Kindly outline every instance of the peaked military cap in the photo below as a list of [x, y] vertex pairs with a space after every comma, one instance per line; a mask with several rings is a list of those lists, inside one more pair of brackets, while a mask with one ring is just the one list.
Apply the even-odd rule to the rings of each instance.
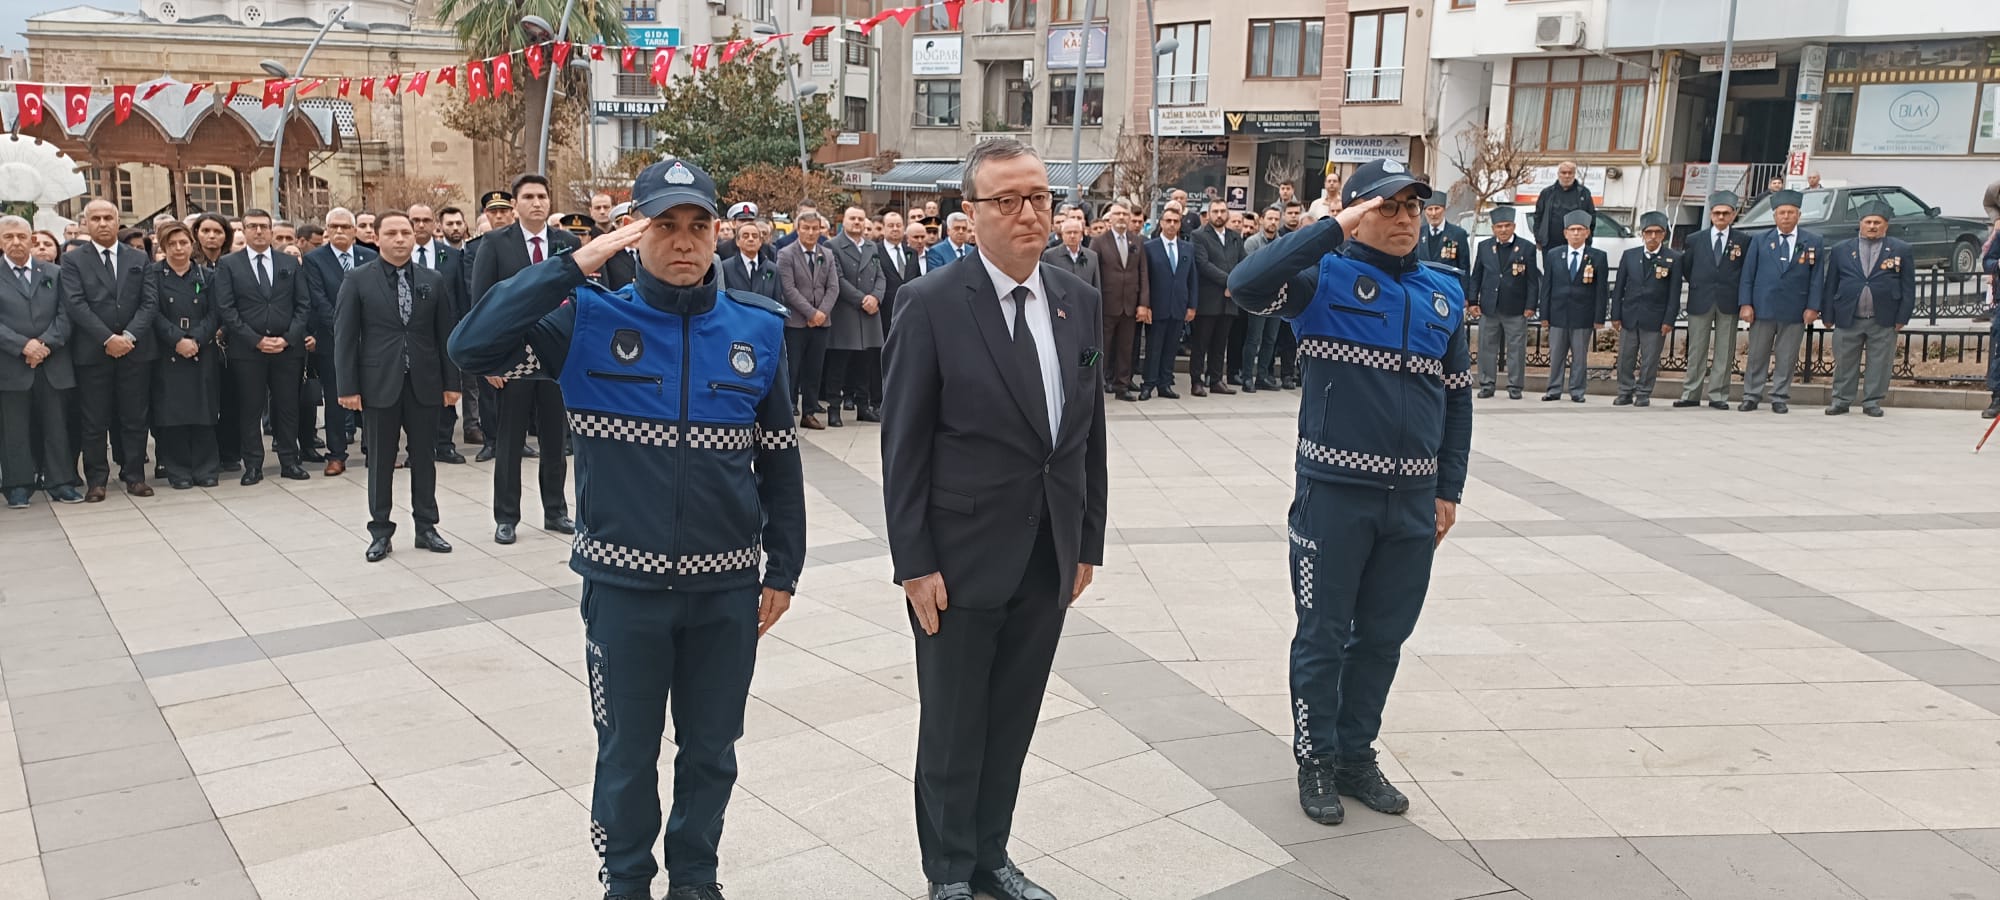
[[563, 214], [555, 219], [557, 226], [579, 237], [596, 235], [597, 231], [594, 221], [587, 215], [578, 213]]
[[480, 205], [482, 210], [503, 209], [512, 209], [514, 197], [510, 192], [503, 190], [492, 190], [481, 195]]

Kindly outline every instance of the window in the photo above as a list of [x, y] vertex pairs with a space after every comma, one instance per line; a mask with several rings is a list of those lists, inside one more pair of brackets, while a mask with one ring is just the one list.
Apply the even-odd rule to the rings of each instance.
[[[1048, 120], [1049, 125], [1069, 126], [1073, 124], [1072, 113], [1075, 108], [1075, 93], [1076, 77], [1073, 73], [1066, 75], [1051, 75], [1049, 81], [1050, 110]], [[1101, 73], [1088, 73], [1085, 77], [1082, 101], [1082, 124], [1088, 126], [1099, 126], [1103, 125], [1105, 76]]]
[[918, 79], [916, 85], [915, 126], [956, 126], [960, 118], [960, 82], [956, 79]]
[[846, 29], [844, 33], [844, 38], [843, 42], [845, 61], [848, 66], [865, 67], [869, 66], [869, 52], [871, 48], [867, 36], [855, 29]]
[[623, 16], [625, 22], [652, 22], [657, 20], [657, 0], [624, 0], [623, 9]]
[[926, 5], [919, 9], [916, 18], [916, 29], [921, 32], [940, 31], [953, 31], [948, 11], [943, 4]]
[[134, 213], [133, 185], [131, 172], [116, 167], [106, 168], [93, 167], [85, 170], [86, 183], [96, 196], [111, 200], [116, 204], [121, 215]]
[[833, 42], [826, 37], [821, 37], [812, 44], [812, 61], [818, 63], [831, 61], [831, 46]]
[[660, 96], [660, 90], [651, 84], [649, 74], [644, 72], [628, 73], [621, 72], [616, 74], [616, 96], [630, 98], [656, 98]]
[[1893, 220], [1900, 221], [1910, 221], [1926, 217], [1930, 210], [1908, 193], [1900, 189], [1884, 190], [1880, 198], [1890, 206]]
[[1642, 135], [1649, 70], [1642, 57], [1569, 57], [1565, 58], [1517, 60], [1514, 64], [1511, 121], [1514, 138], [1529, 152], [1624, 153], [1638, 151]]
[[1350, 102], [1378, 101], [1383, 102], [1400, 101], [1401, 93], [1407, 20], [1406, 11], [1354, 14], [1350, 31], [1349, 67], [1346, 73], [1346, 100]]
[[1033, 30], [1036, 25], [1036, 0], [1008, 0], [1008, 25], [1010, 30]]
[[849, 132], [864, 132], [869, 130], [869, 112], [868, 99], [861, 97], [845, 97], [844, 102], [843, 130]]
[[1033, 85], [1024, 78], [1013, 78], [1006, 81], [1006, 94], [1003, 107], [1006, 123], [1010, 128], [1027, 129], [1033, 127]]
[[1476, 0], [1451, 0], [1450, 5], [1450, 9], [1473, 9], [1476, 5]]
[[1210, 22], [1200, 22], [1159, 26], [1155, 40], [1174, 39], [1178, 44], [1177, 50], [1158, 60], [1158, 102], [1161, 106], [1206, 104], [1208, 97]]
[[238, 215], [236, 184], [233, 176], [227, 173], [208, 169], [190, 169], [185, 174], [188, 202], [193, 209], [232, 217]]
[[657, 136], [649, 118], [617, 118], [616, 121], [618, 129], [618, 147], [620, 154], [640, 152], [650, 153], [656, 150]]
[[1248, 78], [1289, 79], [1307, 77], [1316, 78], [1320, 75], [1324, 21], [1317, 19], [1253, 20], [1250, 25], [1249, 60]]
[[1855, 99], [1856, 95], [1853, 88], [1842, 90], [1828, 90], [1824, 96], [1817, 138], [1817, 150], [1822, 152], [1845, 153], [1849, 151], [1852, 141]]
[[[1053, 7], [1050, 22], [1081, 22], [1088, 0], [1051, 0]], [[1096, 0], [1092, 13], [1093, 21], [1107, 21], [1109, 16], [1109, 7], [1118, 0]]]

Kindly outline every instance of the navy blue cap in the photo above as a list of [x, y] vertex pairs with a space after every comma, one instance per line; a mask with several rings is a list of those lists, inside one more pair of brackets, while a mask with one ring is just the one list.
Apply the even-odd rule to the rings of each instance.
[[1581, 210], [1575, 210], [1566, 214], [1563, 220], [1564, 227], [1584, 227], [1589, 228], [1594, 225], [1594, 217], [1592, 213]]
[[693, 205], [714, 216], [716, 189], [713, 179], [698, 166], [681, 159], [666, 159], [648, 166], [635, 179], [632, 190], [633, 214], [651, 219], [679, 205]]
[[1740, 206], [1740, 199], [1735, 193], [1728, 191], [1717, 191], [1707, 195], [1707, 205], [1711, 208], [1724, 205], [1734, 208]]
[[1780, 190], [1770, 194], [1772, 209], [1785, 206], [1800, 207], [1804, 198], [1801, 192], [1794, 190]]
[[1641, 231], [1656, 227], [1667, 231], [1671, 231], [1670, 223], [1666, 215], [1660, 212], [1648, 212], [1641, 216], [1639, 222]]
[[1878, 216], [1886, 220], [1893, 219], [1892, 208], [1885, 202], [1878, 200], [1865, 204], [1859, 211], [1860, 218], [1864, 219], [1873, 216]]
[[1342, 193], [1343, 206], [1378, 197], [1392, 197], [1403, 189], [1414, 185], [1417, 189], [1416, 196], [1427, 199], [1433, 195], [1432, 187], [1419, 180], [1403, 163], [1390, 159], [1377, 159], [1363, 165], [1344, 182]]
[[1516, 221], [1517, 211], [1515, 207], [1507, 205], [1502, 205], [1494, 208], [1490, 213], [1490, 221], [1494, 223], [1511, 223]]

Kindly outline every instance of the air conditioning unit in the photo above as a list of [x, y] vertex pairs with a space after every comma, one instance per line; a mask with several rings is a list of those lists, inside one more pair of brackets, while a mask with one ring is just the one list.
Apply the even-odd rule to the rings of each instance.
[[1579, 45], [1582, 39], [1582, 24], [1580, 15], [1572, 12], [1552, 15], [1544, 15], [1536, 17], [1535, 40], [1536, 46], [1542, 48], [1573, 48]]

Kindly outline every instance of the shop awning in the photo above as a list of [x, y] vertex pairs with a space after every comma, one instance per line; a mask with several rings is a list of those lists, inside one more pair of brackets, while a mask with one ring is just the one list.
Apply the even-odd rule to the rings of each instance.
[[[1054, 193], [1066, 196], [1070, 190], [1072, 169], [1069, 161], [1046, 161], [1051, 188]], [[1080, 182], [1086, 192], [1111, 164], [1111, 161], [1080, 161], [1078, 168], [1082, 177]], [[938, 182], [940, 189], [963, 190], [962, 171]]]
[[874, 177], [871, 187], [875, 189], [918, 191], [934, 191], [957, 188], [959, 174], [963, 166], [961, 161], [899, 161], [890, 171]]

